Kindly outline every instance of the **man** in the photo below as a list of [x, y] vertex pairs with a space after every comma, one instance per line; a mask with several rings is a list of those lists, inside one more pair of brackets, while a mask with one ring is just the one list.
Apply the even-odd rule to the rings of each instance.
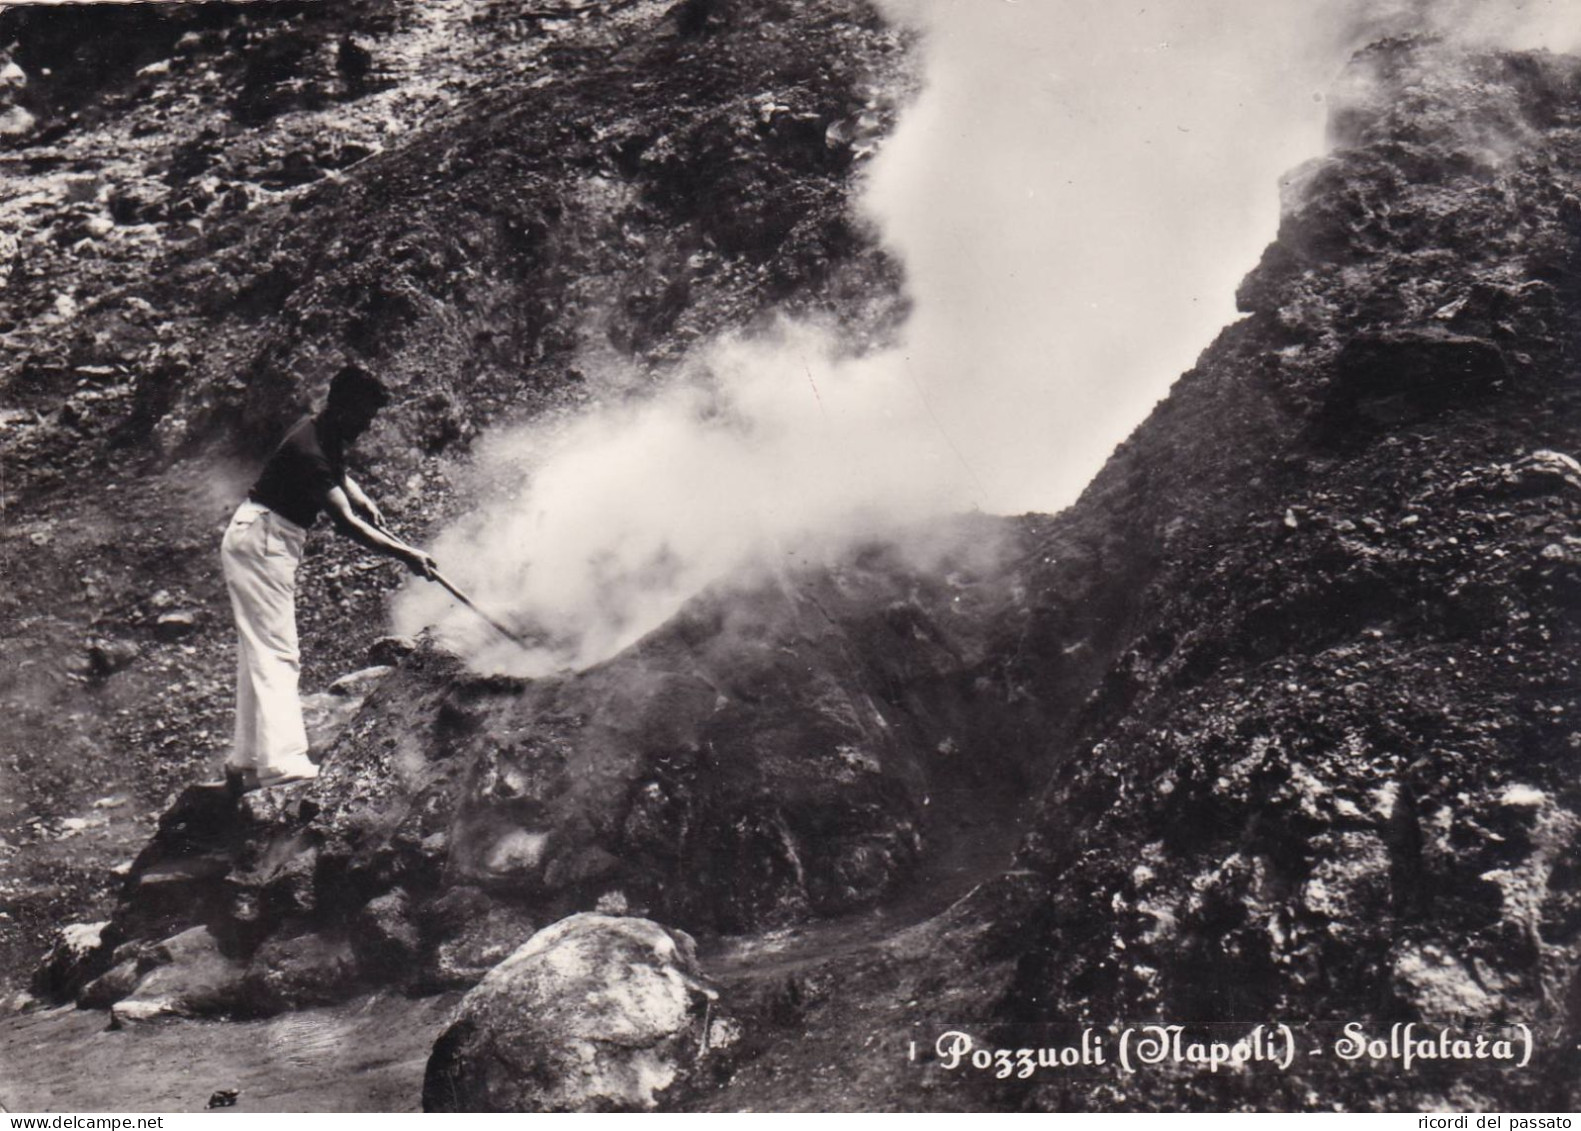
[[381, 512], [345, 471], [346, 450], [365, 432], [390, 397], [380, 381], [356, 365], [346, 365], [332, 380], [324, 409], [295, 423], [268, 461], [246, 500], [237, 510], [224, 537], [220, 556], [239, 636], [234, 748], [226, 769], [226, 782], [234, 792], [313, 778], [319, 770], [310, 759], [298, 692], [300, 661], [295, 616], [295, 576], [308, 530], [325, 509], [339, 530], [364, 546], [404, 562], [418, 577], [433, 578], [436, 567], [430, 556], [385, 532]]

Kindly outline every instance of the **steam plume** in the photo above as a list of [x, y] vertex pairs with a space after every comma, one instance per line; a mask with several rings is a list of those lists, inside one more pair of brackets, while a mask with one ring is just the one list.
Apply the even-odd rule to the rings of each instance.
[[447, 637], [483, 668], [533, 676], [567, 663], [578, 667], [611, 654], [667, 619], [686, 596], [758, 559], [804, 563], [858, 534], [883, 537], [941, 507], [957, 511], [969, 505], [936, 431], [931, 432], [898, 354], [869, 359], [840, 358], [830, 336], [808, 325], [785, 324], [772, 336], [720, 341], [694, 360], [690, 376], [654, 398], [559, 424], [533, 426], [493, 437], [478, 456], [496, 499], [439, 537], [432, 550], [440, 563], [459, 562], [458, 578], [488, 608], [526, 612], [525, 622], [555, 641], [543, 654], [529, 657], [468, 615], [447, 616], [449, 602], [431, 588], [408, 587], [397, 608], [398, 627], [407, 632], [440, 621]]
[[434, 552], [488, 603], [541, 626], [564, 646], [533, 658], [497, 641], [430, 591], [408, 590], [397, 605], [397, 626], [407, 631], [435, 622], [483, 668], [527, 673], [604, 658], [657, 625], [698, 588], [763, 559], [780, 561], [965, 506], [1003, 513], [1065, 506], [1213, 335], [1234, 317], [1232, 291], [1276, 231], [1278, 175], [1322, 150], [1325, 91], [1354, 47], [1379, 36], [1423, 31], [1518, 47], [1570, 48], [1581, 42], [1581, 17], [1568, 0], [1498, 4], [1472, 0], [1137, 0], [881, 0], [889, 15], [924, 30], [928, 84], [870, 170], [863, 207], [904, 264], [915, 311], [894, 351], [853, 359], [818, 328], [788, 325], [761, 339], [717, 342], [691, 360], [689, 377], [648, 402], [495, 438], [479, 453], [479, 468], [500, 487], [494, 501], [440, 538]]

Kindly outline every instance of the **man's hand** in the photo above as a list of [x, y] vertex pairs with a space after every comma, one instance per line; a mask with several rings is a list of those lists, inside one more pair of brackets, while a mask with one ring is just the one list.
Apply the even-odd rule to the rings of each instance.
[[339, 528], [359, 544], [406, 564], [413, 574], [428, 580], [434, 580], [437, 573], [437, 565], [431, 556], [398, 538], [385, 529], [368, 521], [372, 516], [365, 517], [343, 488], [335, 486], [326, 495], [326, 503]]
[[376, 504], [364, 497], [365, 504], [363, 508], [366, 517], [374, 527], [382, 531], [388, 530], [383, 514]]
[[437, 573], [437, 564], [433, 558], [425, 552], [414, 549], [410, 555], [405, 559], [407, 565], [413, 574], [426, 580], [434, 580]]

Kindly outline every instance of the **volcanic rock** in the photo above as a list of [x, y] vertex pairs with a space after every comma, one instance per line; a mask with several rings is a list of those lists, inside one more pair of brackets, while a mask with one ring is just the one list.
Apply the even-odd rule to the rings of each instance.
[[59, 929], [52, 948], [34, 975], [32, 989], [34, 994], [47, 1000], [71, 999], [90, 981], [102, 971], [109, 956], [103, 946], [103, 935], [108, 922], [69, 924]]
[[256, 950], [246, 970], [240, 996], [247, 1013], [271, 1014], [284, 1009], [335, 1003], [351, 996], [359, 990], [357, 959], [348, 938], [316, 933], [271, 938]]
[[418, 640], [412, 636], [389, 635], [378, 638], [368, 647], [367, 660], [371, 666], [394, 666], [418, 648]]
[[144, 186], [128, 186], [112, 190], [107, 201], [111, 216], [118, 224], [127, 225], [155, 222], [166, 218], [168, 207], [168, 195], [156, 189]]
[[343, 697], [363, 699], [393, 670], [388, 666], [371, 666], [342, 676], [329, 685], [328, 690], [330, 694]]
[[301, 696], [302, 711], [311, 749], [317, 751], [327, 750], [359, 711], [364, 700], [362, 695], [353, 696], [327, 691]]
[[131, 665], [141, 656], [141, 648], [135, 641], [112, 639], [96, 639], [89, 642], [87, 649], [89, 664], [94, 674], [103, 677], [113, 674]]
[[132, 956], [116, 963], [107, 971], [87, 984], [78, 997], [78, 1003], [84, 1008], [107, 1009], [134, 992], [150, 965], [140, 956]]
[[336, 52], [336, 69], [349, 84], [357, 84], [366, 78], [373, 67], [374, 60], [370, 51], [356, 42], [349, 34], [341, 39]]
[[[249, 792], [230, 813], [224, 800], [193, 794], [179, 804], [139, 863], [115, 922], [124, 939], [175, 928], [183, 914], [178, 897], [225, 933], [258, 948], [271, 938], [341, 937], [347, 907], [363, 906], [370, 921], [351, 932], [360, 953], [413, 945], [402, 920], [424, 925], [424, 979], [447, 986], [475, 978], [520, 942], [533, 923], [598, 906], [606, 898], [703, 927], [734, 930], [784, 924], [873, 905], [905, 890], [927, 857], [981, 826], [1000, 829], [1038, 730], [1009, 727], [995, 714], [1008, 690], [980, 679], [988, 623], [1017, 600], [1014, 576], [1003, 569], [1016, 529], [971, 520], [947, 582], [918, 575], [900, 552], [877, 546], [846, 562], [753, 588], [708, 593], [641, 646], [594, 670], [531, 682], [470, 677], [431, 641], [383, 678], [375, 702], [329, 746], [318, 779], [308, 785]], [[412, 973], [398, 962], [374, 959], [366, 967], [405, 982]], [[456, 909], [482, 897], [479, 921], [455, 928]], [[280, 1005], [302, 981], [289, 981], [255, 1003]], [[935, 793], [964, 804], [931, 809]], [[969, 607], [985, 613], [983, 622], [958, 615]]]
[[412, 901], [404, 891], [398, 888], [368, 902], [352, 919], [350, 939], [360, 968], [367, 972], [370, 979], [383, 984], [398, 984], [415, 978], [421, 945], [420, 927], [415, 919]]
[[6, 54], [0, 52], [0, 104], [10, 104], [28, 86], [28, 79], [25, 70]]
[[37, 123], [35, 116], [24, 107], [18, 106], [0, 107], [0, 139], [16, 139], [24, 137], [33, 131]]
[[567, 918], [539, 932], [478, 984], [459, 1005], [456, 1019], [436, 1043], [425, 1073], [422, 1107], [429, 1112], [476, 1112], [633, 1111], [654, 1109], [665, 1093], [706, 1060], [709, 1019], [718, 993], [702, 978], [691, 937], [648, 920], [583, 913]]
[[132, 992], [115, 1003], [111, 1009], [111, 1027], [121, 1027], [127, 1023], [169, 1016], [191, 1016], [227, 1012], [240, 1003], [243, 966], [223, 953], [218, 940], [205, 927], [194, 927], [161, 942], [154, 951], [155, 965], [139, 982]]
[[180, 639], [191, 634], [197, 627], [202, 617], [201, 611], [195, 610], [176, 610], [162, 614], [157, 618], [155, 628], [161, 638], [168, 640]]
[[431, 938], [431, 959], [425, 978], [436, 988], [471, 986], [528, 940], [536, 931], [535, 925], [526, 912], [516, 905], [497, 901], [478, 887], [454, 887], [427, 906], [426, 934]]

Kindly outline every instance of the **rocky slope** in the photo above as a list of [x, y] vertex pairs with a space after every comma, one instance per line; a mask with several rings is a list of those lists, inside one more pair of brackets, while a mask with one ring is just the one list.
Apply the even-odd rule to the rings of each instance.
[[[1521, 1109], [1574, 1106], [1578, 966], [1575, 617], [1581, 483], [1575, 412], [1581, 224], [1581, 62], [1543, 55], [1468, 54], [1435, 42], [1386, 42], [1360, 54], [1332, 100], [1334, 154], [1290, 176], [1280, 236], [1240, 292], [1244, 311], [1068, 511], [1054, 519], [972, 519], [962, 543], [992, 550], [922, 564], [889, 548], [712, 589], [636, 647], [593, 669], [535, 682], [477, 678], [428, 643], [398, 661], [332, 747], [320, 782], [232, 799], [189, 789], [129, 869], [110, 923], [46, 969], [44, 985], [133, 1020], [161, 1012], [265, 1012], [394, 984], [412, 992], [475, 981], [517, 940], [573, 911], [639, 912], [701, 937], [699, 961], [744, 1034], [708, 1076], [665, 1101], [696, 1108]], [[555, 74], [588, 127], [562, 134], [536, 87], [482, 96], [476, 129], [423, 134], [270, 218], [205, 235], [169, 263], [169, 294], [215, 352], [157, 394], [144, 376], [124, 396], [152, 486], [215, 464], [190, 443], [255, 435], [344, 353], [375, 357], [408, 383], [410, 409], [378, 448], [385, 462], [418, 475], [405, 502], [422, 516], [466, 430], [423, 448], [442, 400], [495, 416], [577, 403], [595, 315], [600, 349], [658, 370], [698, 332], [745, 321], [777, 299], [842, 308], [856, 337], [881, 335], [899, 307], [885, 263], [846, 228], [847, 163], [830, 128], [875, 98], [857, 76], [896, 75], [892, 33], [845, 7], [689, 4], [653, 15], [646, 38], [563, 58]], [[1157, 1021], [1224, 1043], [1284, 1023], [1299, 1038], [1286, 1067], [1114, 1066], [1120, 1030]], [[1497, 1039], [1530, 1028], [1532, 1062], [1346, 1059], [1336, 1042], [1348, 1022], [1375, 1037], [1397, 1022]], [[933, 1055], [946, 1031], [1008, 1050], [1077, 1043], [1085, 1025], [1106, 1038], [1109, 1061], [999, 1077]], [[95, 509], [52, 491], [46, 476], [22, 504], [63, 517], [38, 548], [60, 556]], [[712, 103], [674, 122], [683, 94], [663, 85], [683, 56]], [[251, 265], [260, 289], [215, 287], [191, 255]], [[798, 64], [792, 30], [836, 37], [842, 47]], [[733, 178], [783, 177], [772, 217], [751, 211], [759, 189]], [[55, 595], [51, 614], [76, 630], [94, 597]], [[336, 238], [369, 248], [376, 274], [338, 261]], [[195, 624], [190, 664], [220, 650], [216, 630]], [[482, 219], [475, 204], [508, 182], [525, 186]], [[640, 225], [642, 251], [613, 238], [612, 215]], [[113, 697], [135, 665], [76, 691]], [[528, 169], [551, 140], [564, 175]], [[123, 622], [157, 648], [158, 616]], [[716, 272], [690, 274], [701, 248], [723, 257]], [[779, 75], [768, 104], [741, 98]], [[595, 82], [593, 59], [630, 83]], [[352, 612], [373, 603], [342, 582]]]
[[[1249, 318], [1225, 336], [1101, 476], [1082, 506], [1150, 517], [1157, 559], [1135, 612], [1138, 626], [1081, 717], [1079, 738], [1040, 805], [1046, 816], [1021, 858], [1049, 882], [1037, 944], [1026, 951], [1006, 1009], [1020, 1020], [1050, 1009], [1064, 1016], [1299, 1023], [1324, 1044], [1351, 1020], [1377, 1035], [1395, 1021], [1496, 1028], [1524, 1022], [1539, 1035], [1530, 1069], [1486, 1062], [1417, 1064], [1302, 1056], [1289, 1071], [1240, 1080], [1164, 1077], [1136, 1091], [1139, 1105], [1232, 1101], [1293, 1106], [1570, 1107], [1575, 1024], [1575, 668], [1576, 370], [1581, 68], [1573, 60], [1521, 55], [1470, 57], [1426, 44], [1383, 43], [1355, 60], [1331, 122], [1336, 153], [1291, 177], [1280, 236], [1239, 296]], [[1091, 1104], [1100, 1091], [1045, 1081], [1031, 1102]]]
[[[1015, 869], [828, 981], [804, 1025], [887, 1040], [888, 1064], [847, 1061], [848, 1090], [859, 1095], [906, 1054], [906, 1036], [964, 1031], [980, 1049], [1065, 1046], [1087, 1025], [1107, 1039], [1109, 1067], [1044, 1068], [1023, 1079], [929, 1063], [908, 1079], [934, 1103], [1057, 1109], [1569, 1109], [1575, 1105], [1577, 769], [1574, 567], [1578, 494], [1576, 375], [1581, 64], [1544, 55], [1468, 55], [1431, 43], [1384, 43], [1358, 56], [1334, 101], [1333, 154], [1289, 178], [1280, 237], [1240, 292], [1247, 319], [1228, 330], [1114, 458], [1034, 559], [1027, 657], [1052, 654], [1069, 640], [1062, 595], [1107, 596], [1109, 614], [1083, 642], [1111, 658], [1048, 749], [1052, 775]], [[1181, 1025], [1182, 1048], [1288, 1024], [1298, 1040], [1289, 1066], [1229, 1068], [1165, 1061], [1130, 1075], [1112, 1066], [1123, 1029], [1150, 1023]], [[1489, 1040], [1483, 1059], [1403, 1061], [1341, 1044], [1347, 1023], [1387, 1041], [1392, 1024]], [[1519, 1042], [1525, 1025], [1533, 1046], [1527, 1067], [1485, 1055], [1499, 1036]], [[1033, 695], [1055, 689], [1024, 668]], [[746, 1072], [773, 1075], [773, 1051]], [[882, 977], [890, 994], [860, 992]]]

